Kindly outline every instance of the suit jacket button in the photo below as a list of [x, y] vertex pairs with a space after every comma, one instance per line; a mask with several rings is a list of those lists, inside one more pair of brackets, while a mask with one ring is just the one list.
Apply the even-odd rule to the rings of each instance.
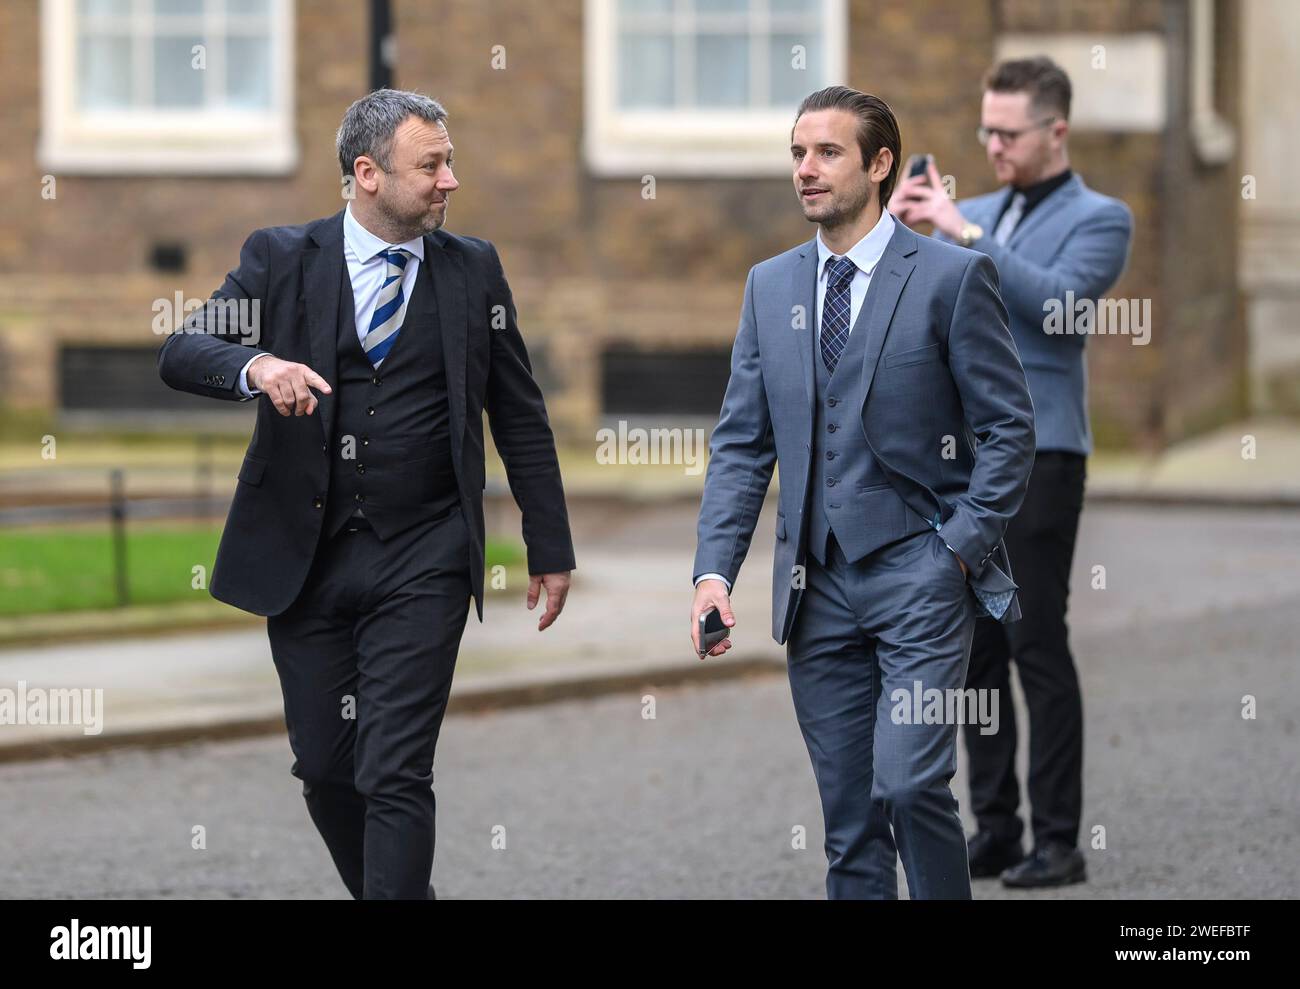
[[318, 509], [322, 508], [323, 504], [323, 499], [318, 496], [313, 499], [312, 505], [314, 509]]
[[834, 422], [827, 425], [828, 432], [834, 433], [837, 429], [837, 426]]
[[359, 503], [364, 502], [364, 496], [360, 493], [355, 494], [355, 501]]
[[376, 410], [372, 407], [368, 407], [366, 411], [368, 416], [369, 415], [374, 415]]
[[829, 397], [827, 401], [828, 406], [835, 407], [838, 403], [838, 399], [833, 397]]

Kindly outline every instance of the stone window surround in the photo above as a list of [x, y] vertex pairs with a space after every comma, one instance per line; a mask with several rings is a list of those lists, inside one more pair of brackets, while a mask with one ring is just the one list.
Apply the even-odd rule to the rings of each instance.
[[[593, 175], [608, 177], [641, 177], [649, 174], [731, 178], [790, 177], [789, 137], [794, 111], [745, 111], [732, 108], [704, 111], [628, 111], [615, 108], [617, 82], [614, 8], [618, 0], [585, 0], [584, 25], [585, 93], [583, 151], [586, 166]], [[809, 85], [809, 93], [823, 85], [847, 82], [849, 27], [847, 0], [821, 0], [823, 33], [828, 42], [826, 53], [826, 81]]]
[[293, 118], [294, 0], [271, 0], [272, 107], [269, 112], [242, 112], [207, 110], [151, 111], [147, 114], [82, 114], [75, 105], [76, 0], [41, 0], [41, 131], [37, 154], [41, 167], [55, 174], [250, 175], [285, 175], [295, 171], [299, 158]]

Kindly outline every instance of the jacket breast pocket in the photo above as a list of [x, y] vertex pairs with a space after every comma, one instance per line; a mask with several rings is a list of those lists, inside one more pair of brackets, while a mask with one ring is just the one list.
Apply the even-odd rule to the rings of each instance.
[[924, 363], [938, 360], [940, 355], [940, 347], [937, 343], [922, 347], [893, 353], [885, 355], [884, 366], [890, 368]]

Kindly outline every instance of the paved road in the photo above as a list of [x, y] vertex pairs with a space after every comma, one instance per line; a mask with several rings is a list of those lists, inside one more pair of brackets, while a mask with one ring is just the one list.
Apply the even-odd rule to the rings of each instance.
[[[1076, 569], [1075, 644], [1085, 688], [1086, 733], [1085, 831], [1103, 825], [1107, 848], [1087, 851], [1093, 882], [1039, 897], [1293, 897], [1300, 891], [1300, 774], [1299, 583], [1294, 548], [1300, 544], [1300, 516], [1280, 513], [1149, 511], [1108, 508], [1087, 513]], [[823, 895], [822, 829], [816, 791], [782, 675], [715, 686], [639, 691], [592, 701], [453, 718], [445, 725], [436, 767], [440, 834], [434, 875], [442, 897], [817, 897]], [[298, 792], [285, 739], [277, 738], [0, 767], [6, 811], [0, 819], [0, 895], [8, 897], [344, 897]], [[604, 529], [605, 545], [654, 549], [653, 530], [642, 521]], [[1106, 591], [1087, 586], [1095, 562], [1107, 567]], [[985, 881], [975, 887], [978, 898], [1012, 895]], [[1257, 698], [1258, 718], [1241, 718], [1242, 696]], [[807, 828], [807, 849], [791, 849], [791, 828]], [[642, 694], [655, 694], [656, 718], [642, 718]], [[194, 827], [205, 828], [206, 850], [190, 848]], [[953, 786], [965, 811], [967, 787], [960, 773]], [[492, 848], [494, 828], [504, 828], [506, 848]], [[763, 641], [757, 627], [745, 644]]]

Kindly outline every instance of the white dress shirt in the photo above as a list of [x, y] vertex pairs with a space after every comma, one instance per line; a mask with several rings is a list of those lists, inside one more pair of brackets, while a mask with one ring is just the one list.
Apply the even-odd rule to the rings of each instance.
[[[872, 273], [879, 262], [894, 232], [895, 222], [888, 210], [882, 210], [881, 217], [871, 230], [843, 255], [853, 261], [856, 267], [850, 286], [851, 313], [850, 318], [850, 334], [855, 325], [870, 284]], [[828, 283], [828, 262], [837, 255], [823, 242], [820, 226], [815, 239], [818, 259], [815, 301], [815, 324], [820, 344], [822, 308]], [[731, 584], [721, 574], [705, 573], [696, 578], [695, 585], [706, 579], [722, 580], [730, 592]], [[820, 360], [820, 346], [815, 352]]]
[[[379, 254], [393, 247], [400, 247], [414, 255], [403, 271], [402, 291], [405, 299], [410, 300], [420, 263], [424, 260], [424, 238], [419, 236], [402, 244], [390, 245], [369, 231], [354, 218], [349, 201], [343, 218], [344, 254], [354, 299], [355, 327], [359, 342], [364, 342], [386, 274], [387, 263]], [[250, 390], [247, 380], [247, 369], [256, 359], [271, 355], [263, 353], [255, 356], [246, 363], [240, 373], [239, 388], [243, 395], [253, 398], [261, 391]]]

